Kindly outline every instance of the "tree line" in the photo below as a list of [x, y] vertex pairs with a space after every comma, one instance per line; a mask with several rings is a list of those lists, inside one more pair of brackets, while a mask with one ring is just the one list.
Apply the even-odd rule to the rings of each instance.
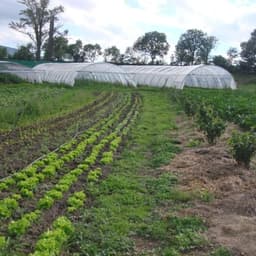
[[[213, 63], [233, 71], [238, 69], [243, 71], [256, 72], [256, 28], [251, 34], [251, 36], [247, 42], [241, 42], [241, 52], [231, 46], [227, 53], [227, 58], [220, 55], [212, 57], [210, 53], [216, 46], [218, 39], [214, 36], [209, 35], [201, 30], [195, 29], [190, 29], [181, 35], [175, 47], [175, 52], [171, 57], [170, 62], [166, 64], [165, 57], [168, 53], [170, 46], [167, 40], [166, 34], [155, 31], [148, 32], [138, 38], [132, 46], [126, 48], [125, 52], [121, 53], [117, 46], [112, 46], [103, 50], [99, 44], [84, 44], [80, 39], [72, 44], [69, 43], [67, 30], [61, 31], [61, 27], [58, 23], [60, 14], [64, 12], [64, 7], [60, 5], [51, 9], [49, 8], [50, 0], [20, 0], [19, 3], [23, 4], [25, 9], [19, 12], [20, 16], [19, 21], [10, 21], [9, 27], [26, 35], [31, 39], [31, 43], [20, 46], [12, 58], [16, 59], [31, 60], [41, 60], [43, 51], [43, 59], [50, 61], [62, 61], [66, 58], [71, 59], [76, 62], [94, 62], [100, 55], [107, 62], [119, 64], [159, 64], [182, 65], [192, 65]], [[8, 56], [5, 48], [0, 47], [0, 59]]]

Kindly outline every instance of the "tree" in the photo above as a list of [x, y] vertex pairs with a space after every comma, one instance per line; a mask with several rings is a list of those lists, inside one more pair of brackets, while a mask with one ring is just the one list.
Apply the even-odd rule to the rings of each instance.
[[53, 39], [53, 54], [55, 55], [51, 55], [49, 52], [48, 42], [50, 42], [47, 40], [43, 47], [45, 50], [45, 59], [49, 60], [50, 59], [57, 59], [58, 61], [62, 60], [63, 56], [68, 52], [68, 39], [66, 38], [66, 34], [64, 35], [56, 35]]
[[231, 66], [232, 65], [234, 64], [234, 59], [238, 57], [239, 53], [238, 55], [238, 51], [237, 48], [234, 47], [230, 47], [227, 52], [228, 58], [228, 60]]
[[101, 50], [101, 46], [98, 44], [85, 44], [83, 48], [84, 52], [84, 56], [86, 61], [94, 62], [97, 57], [102, 54]]
[[83, 45], [82, 41], [78, 39], [79, 40], [76, 40], [75, 44], [72, 44], [68, 45], [67, 53], [71, 54], [75, 62], [84, 61], [83, 53], [82, 51]]
[[214, 56], [213, 59], [213, 63], [218, 66], [222, 67], [226, 69], [229, 69], [230, 68], [230, 64], [229, 64], [228, 60], [221, 55], [216, 55], [218, 56]]
[[[50, 20], [50, 14], [51, 10], [47, 9], [51, 0], [20, 0], [19, 3], [23, 4], [26, 8], [20, 11], [19, 15], [21, 16], [20, 20], [17, 22], [12, 21], [9, 25], [11, 28], [26, 35], [31, 39], [35, 46], [36, 52], [36, 59], [40, 61], [41, 54], [41, 50], [43, 43], [47, 37], [50, 30], [46, 27]], [[63, 6], [58, 6], [53, 9], [56, 15], [64, 11]]]
[[7, 49], [4, 47], [0, 46], [0, 59], [8, 58], [7, 57]]
[[47, 60], [51, 60], [54, 59], [55, 51], [54, 53], [55, 47], [55, 41], [56, 33], [57, 33], [60, 35], [58, 36], [67, 35], [68, 31], [66, 30], [62, 33], [58, 32], [58, 29], [62, 26], [55, 26], [55, 22], [59, 20], [57, 16], [57, 15], [65, 10], [59, 8], [55, 8], [49, 11], [49, 13], [50, 26], [49, 27], [49, 35], [47, 47], [47, 52], [48, 52], [47, 56]]
[[24, 45], [19, 47], [17, 51], [14, 53], [13, 58], [13, 59], [24, 60], [33, 60], [34, 58], [33, 47], [34, 46], [30, 43], [25, 46]]
[[256, 72], [256, 28], [251, 34], [251, 35], [250, 39], [246, 42], [242, 42], [241, 45], [240, 44], [242, 50], [240, 54], [242, 61], [240, 65], [244, 68], [245, 68], [250, 72]]
[[152, 31], [154, 32], [149, 32], [138, 38], [134, 44], [133, 47], [134, 50], [137, 51], [144, 53], [146, 55], [150, 56], [151, 60], [152, 65], [153, 64], [158, 56], [162, 58], [168, 53], [169, 49], [169, 45], [167, 41], [166, 35], [164, 33], [160, 33], [156, 31]]
[[104, 51], [104, 58], [105, 62], [114, 62], [114, 63], [118, 62], [118, 60], [120, 56], [120, 50], [115, 46], [111, 46], [113, 47], [106, 48]]
[[138, 57], [136, 53], [132, 47], [127, 47], [124, 54], [123, 62], [127, 64], [137, 64], [139, 62]]
[[194, 29], [190, 29], [180, 36], [179, 40], [176, 46], [176, 56], [178, 63], [182, 64], [191, 65], [200, 63], [205, 62], [203, 63], [208, 63], [209, 53], [210, 55], [211, 50], [215, 47], [217, 40], [216, 38], [212, 36], [208, 36], [207, 34], [200, 30]]
[[199, 55], [201, 60], [204, 64], [208, 64], [209, 60], [209, 56], [212, 49], [214, 49], [217, 42], [217, 41], [216, 37], [212, 36], [205, 36], [203, 43], [201, 46], [201, 51], [200, 49]]

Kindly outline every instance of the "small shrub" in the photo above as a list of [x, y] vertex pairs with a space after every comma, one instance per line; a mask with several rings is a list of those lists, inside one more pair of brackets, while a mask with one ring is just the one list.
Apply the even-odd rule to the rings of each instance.
[[184, 112], [189, 116], [193, 116], [195, 115], [197, 110], [196, 106], [192, 101], [192, 100], [185, 99], [183, 103]]
[[229, 143], [231, 150], [232, 155], [239, 165], [243, 165], [248, 169], [249, 169], [250, 161], [252, 157], [256, 150], [256, 135], [249, 132], [239, 133], [240, 132], [235, 132], [236, 133], [233, 133], [231, 139], [230, 137]]
[[203, 104], [199, 109], [198, 114], [197, 112], [197, 117], [196, 121], [198, 125], [200, 130], [204, 132], [207, 138], [208, 143], [211, 144], [215, 144], [218, 137], [222, 136], [221, 135], [224, 131], [226, 126], [225, 122], [221, 119], [211, 106], [208, 106]]

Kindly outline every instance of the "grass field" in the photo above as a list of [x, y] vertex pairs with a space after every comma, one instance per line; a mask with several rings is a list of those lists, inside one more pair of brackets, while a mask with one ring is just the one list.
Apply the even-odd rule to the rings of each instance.
[[[181, 155], [184, 149], [184, 144], [179, 136], [186, 129], [178, 124], [181, 117], [185, 120], [185, 124], [190, 121], [183, 113], [181, 106], [173, 100], [174, 96], [193, 98], [194, 101], [204, 98], [215, 103], [222, 102], [224, 98], [230, 98], [220, 108], [227, 110], [227, 102], [231, 102], [234, 110], [253, 115], [255, 110], [254, 97], [255, 90], [252, 85], [235, 91], [197, 90], [185, 89], [182, 93], [166, 89], [146, 88], [126, 88], [119, 86], [86, 82], [80, 82], [73, 88], [52, 85], [0, 84], [0, 129], [0, 169], [0, 255], [142, 255], [163, 255], [167, 256], [192, 255], [218, 256], [233, 255], [220, 243], [212, 243], [203, 234], [209, 227], [204, 218], [191, 214], [184, 214], [185, 210], [197, 204], [209, 204], [215, 197], [209, 189], [183, 190], [180, 185], [180, 177], [165, 168], [177, 155]], [[189, 145], [189, 137], [185, 137], [185, 144]], [[193, 125], [188, 130], [189, 134], [194, 130]], [[250, 126], [254, 125], [251, 115]]]

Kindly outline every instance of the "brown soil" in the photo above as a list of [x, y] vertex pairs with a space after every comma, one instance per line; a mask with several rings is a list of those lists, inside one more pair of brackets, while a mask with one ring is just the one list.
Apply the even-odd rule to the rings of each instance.
[[173, 159], [170, 165], [163, 168], [164, 170], [172, 172], [179, 176], [180, 184], [180, 189], [188, 191], [208, 191], [214, 194], [215, 198], [211, 203], [197, 202], [190, 208], [183, 210], [180, 214], [196, 215], [202, 217], [207, 223], [208, 229], [205, 235], [210, 242], [215, 247], [221, 245], [229, 248], [234, 256], [256, 256], [256, 174], [254, 165], [248, 170], [237, 165], [228, 151], [226, 142], [232, 130], [237, 129], [234, 125], [230, 125], [220, 140], [216, 145], [212, 146], [203, 143], [195, 148], [186, 147], [190, 138], [202, 140], [203, 136], [197, 132], [193, 126], [192, 122], [180, 117], [177, 121], [178, 127], [176, 134], [171, 134], [179, 139], [184, 150]]

